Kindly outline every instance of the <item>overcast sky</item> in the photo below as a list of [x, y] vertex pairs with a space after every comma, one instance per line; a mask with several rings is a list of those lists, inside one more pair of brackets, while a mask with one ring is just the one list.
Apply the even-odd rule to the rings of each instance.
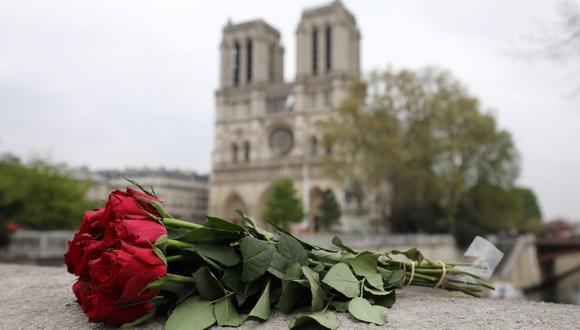
[[[285, 48], [285, 78], [290, 81], [295, 75], [295, 30], [303, 8], [326, 3], [319, 1], [191, 1], [52, 0], [48, 1], [0, 0], [0, 153], [9, 151], [27, 158], [39, 156], [74, 166], [88, 165], [92, 168], [108, 168], [145, 165], [209, 171], [213, 135], [214, 95], [218, 79], [218, 51], [221, 29], [229, 17], [235, 22], [262, 17], [280, 30]], [[490, 1], [357, 1], [343, 1], [357, 18], [362, 35], [362, 66], [365, 71], [392, 65], [396, 68], [418, 68], [432, 64], [448, 69], [482, 100], [484, 107], [495, 114], [501, 126], [511, 132], [522, 157], [522, 173], [519, 183], [535, 189], [546, 217], [565, 216], [580, 221], [580, 96], [569, 96], [580, 77], [572, 64], [527, 61], [510, 56], [513, 42], [534, 31], [535, 22], [554, 20], [557, 1]]]

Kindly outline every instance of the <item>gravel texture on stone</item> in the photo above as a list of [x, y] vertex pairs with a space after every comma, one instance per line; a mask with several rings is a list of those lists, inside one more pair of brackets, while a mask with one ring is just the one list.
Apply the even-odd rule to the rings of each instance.
[[[388, 314], [388, 321], [382, 328], [389, 329], [552, 329], [580, 329], [580, 306], [522, 301], [482, 299], [460, 296], [451, 296], [436, 292], [407, 289], [398, 291], [397, 302]], [[71, 289], [74, 278], [61, 267], [46, 267], [0, 264], [0, 329], [112, 329], [101, 324], [89, 323], [85, 315], [76, 302]], [[292, 316], [274, 312], [268, 322], [247, 321], [240, 329], [287, 329]], [[344, 314], [339, 314], [342, 329], [376, 329], [380, 327], [359, 322]], [[163, 320], [159, 319], [139, 327], [139, 329], [163, 329]]]

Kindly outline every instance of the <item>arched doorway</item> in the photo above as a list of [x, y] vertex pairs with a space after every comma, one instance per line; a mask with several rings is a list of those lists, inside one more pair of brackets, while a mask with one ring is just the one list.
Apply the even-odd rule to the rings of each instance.
[[309, 202], [308, 219], [310, 227], [317, 231], [319, 230], [318, 215], [323, 193], [321, 189], [317, 187], [315, 187], [310, 190], [309, 195]]
[[249, 211], [248, 210], [247, 205], [239, 195], [239, 194], [235, 192], [230, 194], [223, 205], [223, 209], [226, 219], [235, 223], [241, 224], [242, 220], [236, 212], [235, 209], [239, 209], [245, 212]]
[[271, 193], [271, 185], [269, 185], [261, 194], [257, 202], [255, 211], [256, 213], [255, 215], [256, 219], [259, 219], [259, 221], [263, 226], [266, 219], [262, 219], [262, 213], [263, 215], [265, 209], [266, 203]]

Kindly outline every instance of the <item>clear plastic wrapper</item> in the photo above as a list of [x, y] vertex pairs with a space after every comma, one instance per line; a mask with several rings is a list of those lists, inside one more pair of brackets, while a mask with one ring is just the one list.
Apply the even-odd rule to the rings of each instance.
[[496, 268], [503, 258], [504, 253], [499, 250], [496, 246], [484, 238], [479, 236], [476, 236], [464, 254], [464, 263], [470, 263], [470, 265], [460, 265], [455, 267], [478, 277], [481, 279], [486, 280], [490, 278]]

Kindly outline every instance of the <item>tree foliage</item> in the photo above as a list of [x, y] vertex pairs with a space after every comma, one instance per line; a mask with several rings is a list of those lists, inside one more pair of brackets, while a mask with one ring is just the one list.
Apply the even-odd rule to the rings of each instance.
[[459, 209], [468, 192], [478, 196], [475, 187], [482, 185], [495, 187], [500, 190], [512, 188], [519, 171], [518, 155], [509, 133], [498, 128], [493, 116], [482, 111], [479, 101], [468, 93], [462, 85], [448, 72], [433, 68], [415, 71], [390, 69], [386, 71], [373, 73], [367, 83], [356, 82], [352, 85], [348, 95], [337, 111], [337, 116], [325, 126], [328, 139], [340, 146], [333, 155], [326, 157], [324, 164], [329, 174], [340, 180], [360, 181], [376, 198], [375, 204], [385, 206], [378, 211], [394, 231], [407, 232], [423, 231], [430, 232], [454, 231], [459, 215]]
[[[88, 184], [60, 174], [58, 170], [42, 162], [37, 162], [30, 165], [24, 165], [14, 161], [0, 161], [0, 222], [14, 222], [26, 228], [39, 230], [70, 229], [76, 228], [81, 221], [84, 211], [93, 207], [92, 203], [85, 198], [88, 187]], [[4, 225], [1, 230], [6, 230]]]
[[332, 190], [331, 189], [327, 189], [322, 192], [322, 196], [317, 215], [320, 227], [323, 229], [329, 229], [331, 225], [337, 223], [341, 215], [340, 207], [338, 203]]
[[266, 202], [265, 208], [262, 215], [263, 219], [272, 221], [285, 227], [292, 222], [299, 222], [304, 218], [304, 213], [302, 205], [299, 199], [297, 198], [295, 189], [292, 181], [285, 178], [274, 181], [271, 187], [271, 191]]

